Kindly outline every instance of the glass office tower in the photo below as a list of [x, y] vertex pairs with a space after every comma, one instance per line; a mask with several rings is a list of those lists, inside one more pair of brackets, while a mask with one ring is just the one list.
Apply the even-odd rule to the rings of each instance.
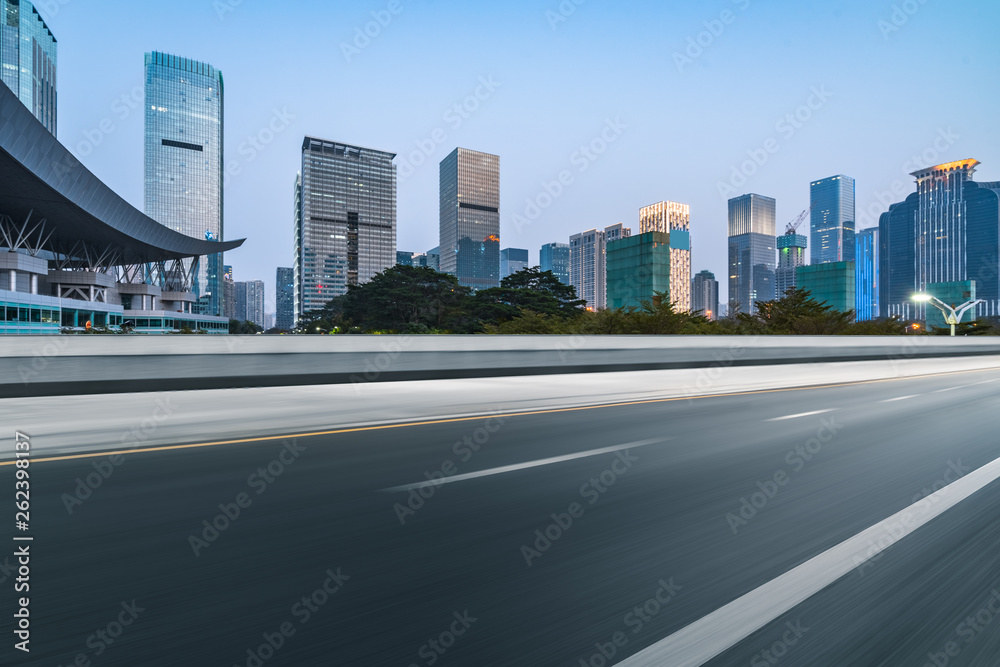
[[301, 174], [296, 178], [295, 205], [295, 282], [297, 316], [321, 308], [334, 297], [345, 294], [349, 285], [364, 284], [396, 263], [396, 211], [397, 173], [394, 153], [306, 137], [302, 149]]
[[529, 264], [529, 254], [527, 249], [507, 248], [501, 251], [500, 259], [501, 265], [501, 280], [513, 274], [528, 268]]
[[694, 276], [692, 283], [692, 312], [699, 312], [708, 319], [715, 320], [719, 318], [719, 283], [713, 273], [707, 270], [703, 270]]
[[692, 278], [690, 235], [690, 205], [668, 201], [662, 201], [640, 209], [640, 235], [655, 231], [670, 234], [670, 268], [671, 272], [670, 291], [672, 302], [678, 311], [687, 312], [691, 310], [690, 292], [689, 288]]
[[842, 175], [838, 175], [816, 181], [810, 184], [811, 206], [811, 264], [834, 262], [853, 261], [855, 248], [855, 182], [853, 178]]
[[[145, 213], [163, 225], [192, 237], [215, 241], [224, 240], [223, 211], [223, 114], [224, 102], [222, 73], [209, 64], [158, 52], [145, 54], [145, 136], [144, 191]], [[192, 274], [192, 290], [199, 301], [201, 314], [222, 315], [224, 295], [222, 253], [199, 259], [197, 270], [192, 270], [194, 260], [184, 260], [186, 270]]]
[[276, 272], [276, 303], [275, 328], [282, 330], [291, 330], [294, 325], [294, 270], [289, 267], [277, 267]]
[[570, 249], [568, 244], [560, 243], [550, 243], [542, 246], [540, 250], [540, 271], [551, 271], [564, 285], [570, 285], [569, 269], [570, 259]]
[[894, 204], [880, 217], [879, 228], [880, 295], [882, 316], [897, 315], [906, 319], [923, 319], [926, 310], [911, 301], [913, 292], [928, 291], [930, 285], [960, 283], [974, 280], [976, 297], [986, 301], [975, 308], [978, 317], [1000, 316], [1000, 182], [975, 182], [973, 177], [979, 162], [971, 158], [939, 165], [913, 172], [917, 191], [901, 202]]
[[875, 227], [856, 232], [855, 275], [856, 284], [855, 307], [858, 321], [866, 321], [880, 318], [879, 301], [879, 229]]
[[729, 299], [738, 303], [740, 312], [753, 313], [757, 302], [775, 299], [775, 228], [776, 200], [752, 193], [729, 200]]
[[57, 41], [29, 0], [0, 0], [2, 15], [0, 19], [0, 78], [18, 97], [21, 101], [52, 134], [57, 135]]
[[457, 148], [440, 163], [440, 272], [456, 275], [460, 284], [477, 290], [500, 286], [500, 273], [499, 156], [461, 148]]
[[775, 298], [782, 298], [788, 289], [796, 288], [796, 268], [805, 265], [806, 251], [808, 240], [805, 236], [797, 234], [793, 231], [777, 237], [778, 263], [775, 278]]

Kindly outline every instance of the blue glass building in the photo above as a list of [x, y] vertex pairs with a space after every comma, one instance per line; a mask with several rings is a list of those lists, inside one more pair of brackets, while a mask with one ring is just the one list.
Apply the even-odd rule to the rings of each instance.
[[276, 309], [275, 328], [282, 330], [291, 330], [294, 326], [294, 270], [290, 267], [277, 267], [276, 272]]
[[776, 273], [776, 297], [781, 298], [787, 291], [797, 286], [797, 268], [806, 265], [805, 257], [808, 239], [804, 236], [791, 231], [777, 238], [778, 262]]
[[2, 15], [0, 19], [0, 77], [51, 134], [56, 135], [57, 125], [57, 41], [30, 1], [26, 0], [0, 0]]
[[883, 316], [897, 315], [905, 319], [925, 319], [927, 307], [910, 299], [915, 292], [928, 291], [930, 285], [975, 281], [975, 295], [986, 302], [976, 307], [977, 317], [1000, 315], [1000, 182], [974, 182], [973, 177], [979, 161], [968, 159], [939, 165], [914, 172], [917, 190], [903, 201], [892, 205], [880, 218], [880, 294]]
[[[211, 241], [220, 241], [224, 238], [223, 215], [223, 113], [224, 103], [222, 74], [209, 64], [158, 52], [145, 54], [145, 138], [144, 191], [145, 213], [163, 225], [188, 236]], [[223, 262], [221, 252], [198, 260], [185, 260], [185, 270], [192, 273], [193, 290], [205, 315], [223, 315]]]
[[776, 200], [752, 193], [729, 200], [729, 300], [739, 304], [738, 312], [753, 313], [757, 302], [775, 299], [775, 271], [776, 267], [775, 232]]
[[838, 175], [812, 182], [810, 186], [811, 206], [811, 264], [834, 262], [854, 261], [855, 241], [855, 182], [853, 178], [842, 175]]
[[528, 268], [529, 262], [529, 254], [527, 249], [509, 248], [501, 250], [500, 259], [501, 279]]
[[457, 148], [440, 163], [440, 272], [456, 275], [460, 284], [477, 290], [500, 286], [500, 273], [499, 156], [461, 148]]
[[570, 249], [568, 244], [558, 243], [550, 243], [542, 246], [540, 250], [540, 271], [551, 271], [564, 285], [570, 285], [569, 267], [570, 261]]
[[879, 240], [879, 229], [875, 227], [860, 231], [856, 233], [855, 264], [855, 308], [858, 321], [866, 321], [880, 318], [879, 297], [879, 271], [880, 267], [879, 256], [880, 249]]

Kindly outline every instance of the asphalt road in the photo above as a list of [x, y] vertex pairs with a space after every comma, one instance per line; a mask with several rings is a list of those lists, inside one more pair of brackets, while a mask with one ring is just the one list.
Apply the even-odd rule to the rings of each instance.
[[[34, 462], [31, 469], [30, 655], [13, 650], [14, 547], [0, 555], [4, 665], [242, 665], [467, 665], [616, 665], [999, 457], [1000, 370], [894, 381], [428, 423], [304, 438], [143, 452], [125, 456]], [[707, 665], [1000, 665], [1000, 506], [1000, 483], [992, 483], [737, 642]], [[14, 467], [0, 467], [0, 485], [14, 493]], [[450, 478], [446, 485], [415, 487], [430, 475]]]

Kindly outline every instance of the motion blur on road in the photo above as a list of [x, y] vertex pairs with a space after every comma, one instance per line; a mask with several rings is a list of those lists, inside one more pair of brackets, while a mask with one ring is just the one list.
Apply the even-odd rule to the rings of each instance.
[[[896, 374], [872, 373], [873, 363], [811, 365], [808, 379], [791, 368], [763, 366], [710, 375], [703, 369], [383, 383], [373, 385], [215, 390], [1, 400], [3, 423], [33, 438], [32, 476], [31, 665], [491, 665], [600, 667], [604, 665], [1000, 665], [1000, 494], [997, 425], [1000, 358], [915, 361]], [[5, 590], [17, 579], [16, 561], [10, 549], [0, 559]], [[7, 456], [0, 477], [12, 489], [15, 468]], [[13, 604], [5, 594], [5, 635], [11, 637]]]

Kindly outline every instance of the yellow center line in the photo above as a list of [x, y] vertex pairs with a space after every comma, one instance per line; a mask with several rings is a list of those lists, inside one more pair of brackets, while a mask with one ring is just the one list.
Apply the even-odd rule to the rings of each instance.
[[[200, 443], [141, 448], [32, 459], [31, 464], [134, 454], [170, 451], [272, 441], [297, 438], [305, 438], [430, 425], [476, 421], [486, 418], [505, 419], [517, 417], [603, 409], [630, 406], [714, 398], [731, 397], [854, 386], [887, 382], [947, 376], [999, 370], [995, 367], [945, 372], [899, 378], [889, 378], [796, 387], [754, 390], [749, 391], [639, 400], [623, 402], [496, 414], [481, 414], [473, 416], [338, 429], [325, 431], [245, 438]], [[16, 460], [0, 462], [0, 467], [16, 465]]]

